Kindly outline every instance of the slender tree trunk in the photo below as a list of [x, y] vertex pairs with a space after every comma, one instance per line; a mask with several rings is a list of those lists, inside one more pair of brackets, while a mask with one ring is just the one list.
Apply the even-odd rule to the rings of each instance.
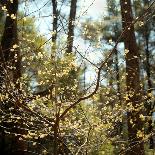
[[[115, 51], [115, 64], [116, 78], [117, 90], [117, 94], [120, 106], [121, 105], [122, 105], [121, 91], [120, 82], [120, 78], [119, 67], [118, 62], [119, 64], [118, 59], [118, 52], [116, 48]], [[123, 126], [124, 122], [118, 122], [119, 124], [118, 128], [118, 132], [121, 136], [122, 129], [123, 131]]]
[[116, 78], [117, 88], [117, 92], [119, 100], [120, 103], [121, 101], [121, 97], [120, 84], [120, 80], [119, 67], [118, 62], [119, 64], [118, 59], [118, 52], [116, 48], [115, 50], [115, 66], [116, 70], [115, 68], [116, 72]]
[[[126, 54], [125, 60], [126, 58], [126, 80], [127, 92], [128, 96], [127, 103], [131, 104], [133, 108], [129, 110], [127, 114], [128, 124], [128, 140], [129, 148], [126, 154], [129, 155], [144, 155], [144, 147], [142, 134], [143, 132], [143, 123], [140, 118], [141, 111], [142, 102], [141, 104], [142, 99], [141, 94], [140, 77], [139, 60], [139, 54], [138, 49], [136, 44], [136, 40], [134, 32], [134, 25], [131, 25], [127, 30], [124, 36], [124, 40], [125, 48], [126, 49], [130, 51]], [[122, 24], [124, 30], [125, 28], [131, 24], [133, 20], [131, 2], [130, 0], [120, 0], [121, 8], [122, 20]], [[142, 133], [138, 135], [138, 133]]]
[[67, 45], [66, 53], [71, 53], [72, 51], [73, 45], [74, 35], [74, 31], [75, 23], [74, 25], [76, 14], [77, 0], [71, 0], [70, 13], [69, 19], [68, 30]]
[[[53, 57], [51, 57], [54, 62], [55, 72], [56, 70], [57, 72], [57, 64], [56, 60], [57, 62], [56, 58], [57, 60], [56, 49], [57, 33], [58, 21], [58, 17], [57, 4], [57, 0], [52, 0], [53, 14], [53, 27], [52, 42], [52, 52], [51, 56]], [[54, 155], [58, 155], [59, 153], [59, 148], [58, 135], [59, 137], [58, 133], [59, 121], [57, 120], [59, 116], [57, 114], [57, 107], [56, 109], [56, 113], [55, 117], [56, 115], [56, 120], [54, 126], [54, 132], [53, 147], [53, 151]], [[54, 96], [55, 100], [55, 104], [57, 104], [57, 84], [56, 85], [54, 88], [55, 95]], [[57, 77], [56, 72], [55, 73], [55, 83], [57, 83]], [[51, 97], [52, 99], [52, 94]]]
[[[146, 49], [145, 51], [146, 55], [146, 67], [147, 81], [148, 89], [147, 93], [150, 95], [152, 92], [151, 88], [152, 89], [151, 75], [150, 64], [150, 58], [149, 43], [149, 38], [147, 34], [147, 31], [145, 35]], [[148, 134], [151, 134], [153, 129], [152, 122], [152, 117], [153, 111], [151, 98], [152, 97], [148, 96], [147, 104], [148, 106], [146, 108], [147, 114], [150, 118], [148, 121]], [[151, 135], [149, 139], [150, 149], [153, 149], [154, 147], [154, 143], [153, 138]], [[147, 27], [146, 28], [147, 30]]]
[[58, 155], [59, 153], [59, 145], [58, 140], [59, 132], [58, 134], [59, 130], [59, 115], [56, 115], [56, 119], [54, 127], [54, 147], [53, 145], [54, 149], [54, 155]]
[[[150, 62], [150, 57], [149, 44], [149, 40], [150, 32], [148, 23], [147, 22], [144, 28], [145, 29], [144, 32], [144, 37], [146, 45], [145, 54], [146, 52], [146, 71], [147, 77], [148, 89], [147, 93], [150, 94], [152, 93], [152, 89], [151, 91], [152, 87], [151, 77]], [[152, 123], [152, 119], [153, 109], [152, 104], [153, 104], [151, 100], [151, 98], [149, 95], [147, 103], [148, 104], [147, 111], [147, 115], [151, 117], [150, 118], [148, 122], [148, 134], [151, 134], [153, 129]], [[150, 147], [149, 145], [150, 149], [152, 149], [154, 148], [154, 143], [153, 136], [150, 136], [149, 141]], [[143, 0], [144, 6], [148, 6], [149, 4], [150, 3], [146, 0]]]
[[52, 23], [53, 27], [53, 28], [52, 32], [53, 30], [52, 38], [52, 53], [55, 53], [56, 51], [56, 47], [57, 33], [57, 29], [58, 19], [57, 4], [57, 0], [52, 0], [53, 15], [53, 25]]

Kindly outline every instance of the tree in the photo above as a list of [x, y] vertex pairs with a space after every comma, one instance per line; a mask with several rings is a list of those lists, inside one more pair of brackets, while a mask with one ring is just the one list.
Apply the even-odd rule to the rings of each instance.
[[[126, 77], [127, 97], [127, 104], [130, 104], [133, 108], [132, 110], [130, 109], [127, 114], [128, 124], [128, 138], [129, 148], [127, 152], [128, 155], [136, 155], [138, 151], [140, 153], [139, 154], [143, 155], [144, 153], [143, 134], [143, 123], [141, 119], [140, 118], [140, 114], [142, 114], [142, 105], [143, 107], [141, 92], [140, 79], [139, 60], [139, 54], [136, 42], [135, 34], [134, 29], [134, 25], [132, 24], [133, 20], [132, 9], [130, 0], [125, 1], [121, 0], [120, 3], [121, 7], [122, 21], [123, 30], [125, 31], [126, 30], [124, 37], [123, 36], [126, 51], [127, 51], [125, 59], [126, 59]], [[139, 136], [138, 133], [142, 133]]]
[[68, 23], [68, 29], [67, 42], [67, 46], [66, 53], [71, 53], [72, 51], [73, 46], [74, 32], [75, 23], [76, 11], [77, 0], [71, 0], [70, 11], [70, 13]]
[[53, 15], [53, 25], [52, 23], [53, 27], [53, 28], [52, 32], [53, 30], [52, 37], [52, 49], [53, 51], [51, 52], [55, 53], [56, 48], [57, 34], [58, 20], [58, 15], [57, 4], [57, 0], [52, 0], [52, 6], [53, 12], [52, 17]]
[[[1, 42], [1, 51], [2, 49], [1, 59], [3, 59], [2, 61], [6, 62], [7, 63], [11, 63], [8, 65], [12, 66], [12, 64], [15, 68], [16, 66], [16, 70], [12, 71], [13, 73], [13, 77], [12, 77], [14, 82], [16, 82], [19, 77], [21, 76], [20, 71], [20, 60], [19, 52], [17, 46], [18, 46], [17, 31], [17, 14], [18, 6], [18, 2], [17, 0], [13, 2], [15, 3], [7, 2], [3, 2], [2, 0], [2, 4], [4, 7], [5, 5], [8, 12], [6, 12], [10, 15], [6, 17], [5, 25], [4, 30], [4, 31]], [[17, 60], [15, 62], [15, 55]]]
[[[0, 87], [0, 91], [1, 95], [8, 94], [9, 97], [3, 102], [2, 100], [1, 103], [2, 111], [5, 111], [5, 113], [9, 113], [8, 108], [13, 106], [16, 109], [18, 107], [17, 103], [12, 101], [12, 96], [8, 93], [10, 92], [6, 92], [3, 90], [4, 84], [6, 87], [13, 84], [15, 88], [16, 89], [11, 91], [13, 91], [12, 95], [13, 94], [20, 92], [20, 86], [19, 81], [18, 81], [21, 76], [20, 56], [18, 45], [17, 28], [17, 18], [18, 4], [18, 0], [14, 0], [13, 3], [10, 1], [1, 1], [2, 6], [3, 10], [5, 10], [7, 14], [5, 21], [4, 31], [2, 37], [1, 41], [0, 58], [1, 75], [0, 76], [1, 83]], [[4, 154], [22, 154], [25, 147], [20, 141], [19, 143], [18, 137], [14, 136], [11, 138], [12, 142], [15, 142], [21, 150], [16, 150], [17, 147], [13, 144], [12, 143], [11, 149], [7, 150], [6, 151], [7, 140], [10, 138], [7, 134], [6, 136], [3, 128], [1, 131], [1, 139], [2, 137], [1, 146], [1, 153]], [[10, 123], [3, 122], [3, 126], [5, 123], [7, 127], [11, 128], [12, 124]], [[14, 110], [14, 114], [17, 113], [17, 112], [18, 111]], [[16, 131], [20, 133], [21, 132], [17, 129], [19, 131]], [[18, 125], [18, 123], [15, 124]]]
[[[154, 45], [151, 43], [153, 39], [152, 36], [152, 35], [154, 32], [154, 21], [151, 17], [152, 20], [144, 21], [144, 20], [137, 24], [136, 31], [137, 31], [139, 36], [138, 39], [139, 45], [142, 50], [141, 55], [141, 59], [144, 59], [142, 65], [146, 73], [147, 77], [147, 82], [144, 83], [144, 84], [147, 88], [147, 90], [144, 89], [145, 95], [147, 96], [147, 100], [145, 104], [145, 107], [146, 115], [150, 117], [151, 118], [147, 121], [149, 125], [148, 126], [148, 130], [147, 134], [151, 134], [153, 130], [153, 125], [152, 118], [154, 106], [153, 100], [153, 103], [151, 97], [153, 86], [152, 78], [153, 80], [152, 73], [151, 61], [152, 59], [152, 49], [151, 49]], [[135, 9], [135, 13], [137, 16], [141, 15], [144, 10], [149, 7], [150, 2], [149, 2], [145, 0], [140, 0], [135, 2], [134, 3]], [[153, 149], [154, 145], [153, 138], [153, 136], [150, 136], [149, 140], [150, 146], [149, 144], [150, 149]], [[152, 12], [152, 8], [148, 11]]]
[[[114, 34], [109, 36], [112, 38], [106, 38], [107, 42], [108, 41], [111, 39], [115, 44], [117, 40], [117, 39], [120, 34], [120, 23], [119, 19], [120, 13], [118, 10], [118, 5], [116, 1], [117, 0], [113, 0], [111, 1], [107, 1], [108, 11], [110, 19], [107, 19], [111, 21], [109, 26], [108, 24], [107, 27], [107, 32], [110, 32], [108, 33], [112, 32]], [[114, 57], [115, 65], [116, 75], [117, 91], [119, 100], [121, 103], [121, 95], [120, 80], [119, 66], [118, 63], [119, 63], [118, 58], [119, 60], [118, 55], [118, 51], [119, 50], [115, 49], [115, 59]]]

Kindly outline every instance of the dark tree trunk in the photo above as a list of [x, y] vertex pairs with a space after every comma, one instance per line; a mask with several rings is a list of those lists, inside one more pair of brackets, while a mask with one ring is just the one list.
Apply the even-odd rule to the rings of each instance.
[[117, 93], [119, 101], [120, 103], [121, 101], [121, 95], [120, 84], [120, 80], [119, 67], [118, 62], [119, 64], [118, 59], [118, 52], [116, 48], [115, 51], [115, 63], [116, 77], [117, 89]]
[[[152, 89], [151, 91], [152, 87], [151, 76], [150, 61], [150, 57], [149, 44], [150, 28], [148, 24], [150, 23], [146, 23], [145, 27], [144, 28], [144, 33], [143, 35], [145, 36], [143, 36], [145, 40], [146, 48], [145, 46], [146, 50], [145, 48], [146, 58], [146, 69], [147, 79], [148, 89], [147, 93], [150, 94], [152, 93]], [[150, 118], [148, 122], [148, 134], [151, 134], [153, 129], [152, 122], [152, 118], [153, 110], [154, 108], [152, 107], [153, 103], [152, 104], [151, 98], [152, 97], [148, 96], [147, 104], [148, 104], [147, 110], [147, 114]], [[149, 140], [150, 146], [149, 144], [150, 149], [153, 149], [154, 147], [154, 143], [153, 136], [150, 136]], [[149, 4], [150, 3], [146, 0], [143, 0], [144, 6], [148, 6]]]
[[[13, 91], [19, 92], [20, 90], [19, 84], [18, 80], [21, 75], [20, 68], [21, 70], [20, 61], [20, 55], [18, 46], [17, 31], [17, 18], [18, 4], [18, 0], [13, 0], [13, 4], [10, 0], [2, 0], [0, 1], [3, 7], [5, 5], [7, 9], [7, 14], [10, 16], [6, 16], [4, 30], [1, 41], [0, 58], [0, 70], [1, 68], [0, 74], [1, 86], [4, 82], [6, 86], [12, 83], [16, 84], [15, 85], [15, 89], [17, 90], [11, 90], [13, 94], [15, 92]], [[26, 146], [23, 142], [19, 141], [18, 136], [14, 136], [9, 134], [5, 134], [3, 128], [1, 128], [1, 139], [3, 140], [1, 146], [3, 148], [0, 153], [0, 154], [5, 155], [5, 154], [10, 155], [24, 155]], [[3, 109], [7, 114], [9, 106], [14, 106], [14, 110], [15, 109], [13, 114], [17, 114], [16, 110], [16, 104], [15, 102], [13, 103], [10, 98], [6, 101], [7, 102], [3, 101]], [[16, 126], [17, 125], [18, 126], [20, 124], [6, 123], [1, 123], [4, 124], [8, 127], [11, 128], [15, 125]], [[15, 132], [22, 134], [23, 132], [18, 131], [18, 128]], [[12, 143], [11, 144], [10, 148], [8, 145], [8, 140], [9, 138], [9, 143]], [[1, 88], [0, 86], [1, 92], [3, 92], [2, 87]], [[10, 132], [14, 132], [12, 128]]]
[[73, 44], [74, 36], [74, 32], [75, 22], [74, 24], [75, 20], [76, 14], [77, 0], [71, 0], [70, 13], [69, 19], [68, 30], [67, 45], [66, 53], [71, 53], [72, 52]]
[[56, 51], [56, 47], [57, 33], [57, 29], [58, 19], [57, 4], [57, 0], [52, 0], [53, 15], [53, 25], [52, 23], [53, 27], [53, 28], [52, 32], [53, 30], [52, 38], [52, 53], [55, 53]]
[[132, 23], [133, 19], [131, 3], [131, 1], [129, 0], [123, 1], [125, 0], [120, 0], [121, 8], [122, 20], [122, 24], [124, 31], [126, 28], [126, 33], [125, 32], [124, 39], [125, 49], [128, 49], [129, 51], [126, 55], [125, 60], [126, 58], [126, 83], [128, 96], [127, 103], [129, 103], [132, 105], [133, 109], [128, 111], [127, 115], [128, 123], [128, 140], [129, 148], [126, 154], [129, 155], [135, 155], [139, 154], [140, 155], [144, 155], [144, 150], [143, 137], [138, 137], [137, 135], [138, 131], [139, 131], [143, 133], [142, 127], [143, 129], [143, 123], [140, 118], [140, 115], [142, 110], [136, 110], [141, 107], [141, 103], [142, 99], [141, 94], [140, 77], [139, 60], [139, 54], [136, 42], [136, 40], [134, 32], [134, 25], [132, 25], [127, 30], [126, 27], [127, 27]]
[[[15, 45], [18, 45], [17, 34], [17, 17], [16, 19], [18, 8], [18, 0], [14, 0], [12, 4], [10, 1], [5, 1], [5, 4], [2, 0], [2, 5], [6, 5], [8, 11], [6, 12], [10, 15], [6, 17], [6, 18], [3, 35], [2, 34], [1, 47], [1, 56], [0, 54], [1, 66], [8, 72], [6, 73], [11, 72], [8, 74], [12, 77], [9, 77], [13, 80], [14, 84], [21, 75], [20, 70], [20, 58], [18, 46]], [[13, 69], [9, 69], [9, 67], [16, 67]], [[6, 78], [4, 76], [3, 74], [3, 78]], [[3, 81], [5, 79], [1, 80]], [[16, 48], [13, 48], [14, 47]]]
[[[148, 121], [148, 134], [151, 134], [153, 129], [152, 122], [153, 106], [152, 108], [153, 103], [152, 103], [150, 95], [152, 92], [152, 86], [151, 77], [150, 62], [150, 58], [149, 43], [149, 38], [147, 32], [145, 33], [146, 51], [145, 49], [146, 57], [146, 67], [147, 81], [148, 89], [147, 93], [149, 94], [147, 101], [147, 105], [146, 107], [147, 115], [151, 118]], [[150, 149], [153, 149], [154, 147], [154, 143], [153, 138], [154, 137], [150, 136], [149, 141], [150, 145]], [[144, 28], [146, 28], [146, 32], [147, 30], [147, 26]]]
[[[150, 55], [151, 51], [149, 51], [149, 41], [151, 30], [151, 24], [153, 23], [149, 22], [146, 22], [144, 26], [142, 28], [140, 32], [141, 35], [142, 33], [142, 36], [144, 40], [143, 40], [145, 43], [145, 59], [146, 57], [145, 65], [145, 69], [147, 76], [147, 84], [148, 88], [147, 93], [150, 94], [152, 93], [152, 85], [151, 78], [150, 61]], [[142, 14], [144, 10], [146, 10], [147, 6], [148, 8], [150, 3], [148, 0], [137, 0], [139, 1], [135, 1], [134, 4], [135, 8], [135, 12], [136, 16], [138, 16]], [[152, 108], [153, 102], [152, 104], [151, 98], [149, 95], [146, 102], [146, 107], [145, 105], [146, 111], [146, 115], [150, 117], [151, 118], [152, 118], [152, 114], [153, 106]], [[148, 122], [148, 128], [147, 133], [149, 134], [151, 133], [153, 128], [152, 123], [152, 119], [149, 119]], [[150, 145], [150, 149], [153, 149], [153, 138], [154, 137], [150, 136], [149, 141]], [[144, 87], [143, 90], [145, 91]]]

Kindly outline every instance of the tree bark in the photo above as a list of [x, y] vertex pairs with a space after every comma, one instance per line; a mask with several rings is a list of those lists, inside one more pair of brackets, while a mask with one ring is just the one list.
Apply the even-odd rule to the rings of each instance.
[[53, 15], [53, 28], [52, 32], [53, 30], [52, 39], [52, 53], [55, 53], [56, 51], [56, 47], [57, 33], [58, 18], [57, 5], [57, 0], [52, 0]]
[[[148, 89], [147, 93], [150, 94], [152, 93], [152, 90], [151, 90], [153, 86], [152, 87], [151, 75], [150, 62], [150, 58], [149, 43], [150, 32], [151, 30], [148, 24], [150, 23], [146, 23], [144, 27], [144, 32], [143, 36], [145, 40], [146, 48], [145, 46], [146, 60], [146, 67], [147, 81]], [[150, 118], [148, 122], [148, 134], [152, 134], [151, 133], [153, 129], [152, 122], [152, 116], [154, 107], [152, 107], [153, 104], [151, 100], [151, 98], [149, 95], [147, 103], [148, 104], [147, 111], [147, 115], [151, 117]], [[149, 145], [150, 149], [153, 149], [154, 147], [154, 143], [153, 136], [150, 136], [149, 141]], [[150, 3], [146, 0], [143, 0], [144, 6], [148, 6], [149, 4]]]
[[[145, 51], [146, 55], [146, 66], [147, 82], [148, 88], [147, 92], [149, 95], [147, 101], [146, 112], [147, 110], [147, 116], [151, 117], [150, 118], [148, 121], [148, 134], [152, 134], [151, 133], [153, 129], [152, 122], [153, 106], [152, 108], [153, 103], [152, 103], [150, 95], [152, 92], [151, 88], [152, 89], [151, 75], [150, 64], [150, 58], [149, 43], [149, 38], [147, 34], [148, 33], [144, 33], [146, 34], [145, 37], [146, 47]], [[149, 144], [150, 149], [153, 149], [154, 147], [154, 143], [152, 135], [151, 137], [150, 135], [149, 142], [150, 146]], [[147, 31], [147, 26], [145, 30], [146, 31]]]
[[74, 38], [74, 32], [75, 22], [74, 24], [75, 20], [76, 14], [77, 0], [71, 0], [70, 13], [69, 20], [68, 29], [67, 44], [66, 53], [72, 53], [73, 44]]
[[[8, 15], [6, 17], [3, 35], [2, 34], [0, 53], [0, 70], [1, 68], [0, 77], [1, 83], [0, 88], [2, 93], [3, 92], [2, 87], [1, 87], [3, 83], [8, 84], [14, 83], [16, 88], [10, 91], [15, 92], [13, 91], [18, 92], [20, 91], [20, 85], [18, 80], [21, 76], [20, 56], [18, 45], [17, 28], [17, 19], [18, 3], [19, 5], [18, 0], [13, 0], [13, 3], [9, 0], [2, 0], [0, 1], [2, 5], [2, 6], [6, 6], [7, 12]], [[25, 142], [24, 143], [20, 141], [19, 142], [18, 136], [12, 136], [11, 141], [13, 142], [11, 148], [8, 148], [6, 141], [10, 136], [10, 134], [4, 134], [4, 130], [5, 129], [1, 128], [1, 135], [4, 143], [2, 145], [3, 149], [0, 154], [17, 155], [24, 155], [26, 147]], [[13, 103], [10, 98], [4, 103], [6, 104], [3, 104], [3, 109], [7, 114], [8, 110], [8, 107], [13, 106], [14, 106], [14, 110], [15, 109], [13, 114], [17, 114], [16, 104], [15, 102]], [[10, 128], [14, 125], [16, 126], [17, 124], [13, 124], [14, 122], [10, 123], [3, 123]], [[22, 132], [17, 129], [16, 132], [22, 134], [24, 134], [22, 130]], [[20, 125], [22, 126], [22, 121]]]
[[134, 30], [134, 25], [131, 24], [133, 20], [131, 1], [129, 0], [123, 1], [125, 0], [120, 0], [121, 8], [122, 20], [122, 24], [124, 31], [130, 24], [130, 26], [124, 36], [124, 40], [125, 48], [129, 51], [126, 55], [125, 60], [126, 58], [126, 81], [127, 93], [128, 97], [127, 99], [127, 103], [131, 104], [133, 108], [129, 110], [128, 111], [127, 116], [128, 122], [128, 142], [129, 148], [126, 154], [129, 155], [135, 155], [139, 154], [140, 155], [144, 155], [144, 149], [143, 138], [141, 134], [138, 138], [137, 134], [138, 132], [143, 133], [143, 123], [140, 118], [141, 111], [141, 104], [142, 98], [141, 93], [140, 78], [139, 59], [139, 54], [137, 46], [136, 41]]
[[[0, 57], [1, 63], [1, 67], [3, 67], [2, 71], [5, 68], [6, 71], [12, 73], [10, 74], [14, 83], [15, 83], [20, 76], [21, 76], [20, 69], [20, 58], [18, 45], [17, 32], [17, 18], [18, 4], [18, 0], [14, 0], [12, 4], [10, 1], [7, 1], [1, 3], [4, 5], [5, 5], [7, 9], [7, 13], [10, 15], [6, 17], [6, 18], [3, 35], [2, 34], [1, 47], [1, 52]], [[13, 69], [9, 69], [9, 67], [16, 67]], [[17, 44], [17, 48], [16, 46]], [[14, 47], [16, 48], [13, 48]], [[3, 76], [4, 78], [4, 75]]]
[[118, 52], [116, 48], [115, 50], [115, 63], [116, 77], [117, 89], [117, 93], [119, 101], [120, 103], [121, 101], [121, 94], [120, 81], [119, 67], [118, 62], [119, 64], [118, 59]]

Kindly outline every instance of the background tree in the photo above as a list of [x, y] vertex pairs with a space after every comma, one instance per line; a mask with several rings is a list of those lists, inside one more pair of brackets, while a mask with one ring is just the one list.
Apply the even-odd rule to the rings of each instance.
[[[154, 45], [151, 43], [153, 38], [151, 37], [154, 32], [154, 28], [153, 23], [154, 19], [145, 21], [143, 20], [138, 23], [136, 27], [136, 31], [137, 31], [139, 35], [138, 39], [139, 45], [140, 50], [141, 48], [141, 59], [145, 59], [142, 62], [143, 69], [146, 73], [147, 77], [147, 82], [144, 83], [144, 91], [148, 99], [147, 100], [145, 105], [146, 111], [146, 115], [150, 117], [149, 122], [148, 130], [147, 134], [152, 132], [153, 127], [152, 124], [152, 116], [154, 107], [154, 103], [152, 101], [151, 97], [153, 86], [154, 88], [153, 84], [152, 80], [153, 80], [151, 63], [152, 55], [152, 51], [151, 49]], [[142, 0], [143, 1], [139, 1], [135, 2], [135, 13], [137, 16], [142, 14], [143, 11], [148, 7], [150, 3], [148, 1]], [[154, 137], [150, 136], [150, 147], [152, 150], [154, 146], [153, 142], [153, 138]], [[151, 8], [150, 11], [151, 12], [152, 12]]]
[[123, 38], [124, 39], [125, 49], [128, 50], [128, 51], [125, 58], [126, 60], [126, 77], [127, 97], [127, 104], [131, 104], [133, 106], [133, 110], [129, 110], [127, 115], [128, 123], [128, 129], [129, 147], [132, 148], [127, 151], [127, 154], [137, 154], [138, 151], [140, 154], [144, 154], [143, 136], [136, 135], [140, 132], [143, 134], [143, 123], [141, 119], [140, 118], [140, 114], [142, 114], [142, 105], [143, 103], [139, 101], [142, 101], [141, 91], [140, 80], [139, 58], [139, 54], [136, 42], [135, 34], [134, 29], [134, 25], [130, 25], [133, 21], [132, 9], [130, 0], [126, 1], [120, 1], [121, 6], [122, 20], [123, 30], [128, 29], [125, 34]]
[[71, 53], [72, 51], [73, 46], [74, 34], [75, 21], [76, 15], [77, 4], [77, 0], [71, 0], [70, 11], [70, 13], [68, 23], [68, 28], [67, 43], [67, 50], [66, 48], [67, 53]]

